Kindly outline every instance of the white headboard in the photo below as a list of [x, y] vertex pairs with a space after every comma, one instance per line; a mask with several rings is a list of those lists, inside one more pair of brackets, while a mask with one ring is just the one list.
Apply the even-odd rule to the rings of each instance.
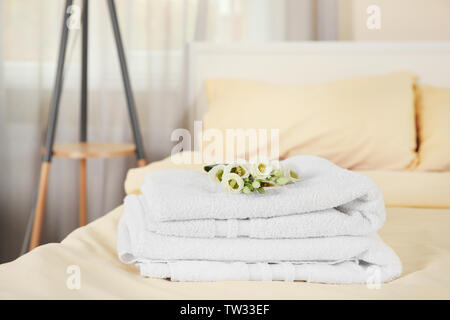
[[200, 119], [205, 109], [204, 102], [204, 82], [208, 79], [222, 77], [236, 77], [282, 83], [295, 84], [324, 82], [353, 77], [386, 73], [394, 71], [409, 71], [418, 75], [421, 83], [450, 87], [450, 42], [407, 43], [353, 42], [287, 42], [285, 43], [250, 44], [219, 44], [193, 43], [189, 45], [188, 58], [188, 78], [187, 103], [194, 119]]

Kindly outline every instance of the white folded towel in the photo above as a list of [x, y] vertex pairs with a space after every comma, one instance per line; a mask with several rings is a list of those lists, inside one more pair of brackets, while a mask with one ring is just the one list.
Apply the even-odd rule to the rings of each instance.
[[365, 235], [378, 230], [385, 221], [385, 209], [381, 191], [370, 179], [360, 174], [339, 168], [327, 160], [313, 156], [298, 156], [285, 161], [302, 175], [303, 180], [298, 183], [274, 189], [267, 189], [266, 195], [250, 194], [231, 195], [225, 193], [220, 186], [213, 185], [206, 174], [197, 172], [181, 170], [166, 170], [149, 174], [142, 189], [143, 196], [138, 197], [145, 212], [146, 224], [155, 233], [166, 235], [209, 238], [216, 237], [289, 238], [346, 235]]
[[280, 187], [267, 188], [265, 194], [229, 194], [223, 191], [222, 187], [211, 182], [207, 174], [195, 171], [171, 169], [158, 171], [149, 173], [141, 190], [147, 205], [147, 218], [150, 222], [159, 221], [171, 221], [205, 219], [236, 219], [277, 217], [324, 210], [334, 208], [343, 214], [364, 216], [376, 231], [383, 223], [385, 218], [384, 203], [380, 189], [367, 177], [358, 173], [343, 169], [324, 159], [310, 155], [293, 157], [284, 161], [300, 174], [302, 178], [301, 182]]
[[358, 263], [358, 261], [347, 261], [332, 263], [292, 263], [288, 262], [276, 263], [258, 263], [203, 261], [180, 261], [163, 263], [159, 262], [143, 261], [138, 263], [141, 275], [146, 277], [161, 278], [169, 278], [173, 281], [224, 281], [228, 280], [255, 281], [304, 281], [309, 282], [342, 284], [361, 283], [365, 283], [374, 285], [384, 282], [390, 281], [401, 273], [401, 266], [397, 265], [389, 266], [379, 266], [363, 263]]
[[129, 195], [125, 198], [124, 203], [130, 202], [130, 198], [136, 198], [138, 201], [133, 201], [134, 205], [140, 204], [141, 208], [135, 208], [139, 210], [144, 209], [147, 229], [158, 234], [186, 237], [208, 238], [221, 237], [231, 238], [244, 237], [268, 239], [273, 238], [292, 238], [325, 237], [341, 235], [366, 235], [375, 232], [381, 227], [384, 208], [380, 208], [378, 218], [368, 219], [361, 210], [353, 210], [346, 212], [341, 211], [339, 207], [312, 212], [268, 218], [228, 219], [200, 219], [173, 221], [152, 221], [150, 217], [152, 216], [146, 204], [144, 197], [140, 195]]
[[[252, 239], [242, 238], [224, 239], [188, 238], [159, 235], [146, 229], [145, 214], [137, 197], [130, 197], [125, 204], [123, 215], [119, 224], [118, 235], [118, 248], [119, 258], [126, 263], [138, 263], [143, 275], [158, 277], [170, 277], [174, 280], [213, 280], [236, 279], [237, 274], [235, 262], [247, 263], [245, 280], [300, 280], [336, 283], [355, 283], [365, 282], [368, 277], [368, 270], [376, 268], [380, 282], [388, 281], [398, 276], [401, 272], [401, 264], [395, 253], [380, 240], [376, 234], [368, 236], [346, 236], [294, 239]], [[266, 266], [266, 276], [262, 279], [256, 270], [262, 266]], [[212, 269], [203, 276], [198, 273], [203, 268]], [[279, 267], [279, 263], [288, 263], [294, 267]], [[222, 272], [211, 270], [218, 267]], [[255, 270], [254, 263], [259, 265]], [[183, 271], [185, 266], [190, 267]]]
[[127, 196], [118, 231], [118, 251], [120, 260], [126, 263], [135, 263], [140, 269], [142, 275], [182, 281], [251, 280], [297, 280], [332, 283], [342, 283], [385, 282], [393, 279], [401, 274], [401, 263], [397, 256], [375, 233], [385, 220], [384, 202], [379, 188], [367, 177], [338, 167], [324, 159], [312, 156], [298, 156], [285, 161], [304, 178], [300, 183], [268, 189], [265, 195], [226, 194], [219, 185], [212, 184], [205, 173], [181, 170], [167, 170], [150, 173], [142, 189], [142, 196]]

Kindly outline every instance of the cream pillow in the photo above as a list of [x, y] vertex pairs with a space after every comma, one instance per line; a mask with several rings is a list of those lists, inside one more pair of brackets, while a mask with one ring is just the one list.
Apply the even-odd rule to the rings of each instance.
[[419, 145], [419, 164], [417, 170], [426, 171], [450, 171], [450, 88], [442, 88], [430, 86], [417, 86], [416, 91], [416, 99]]
[[206, 87], [208, 110], [204, 117], [204, 129], [216, 128], [221, 130], [241, 128], [246, 129], [254, 128], [263, 129], [278, 128], [280, 132], [280, 157], [284, 158], [299, 154], [315, 154], [326, 158], [345, 168], [365, 170], [378, 169], [405, 169], [415, 165], [416, 157], [416, 134], [413, 87], [416, 77], [409, 73], [400, 72], [383, 75], [337, 81], [330, 83], [298, 86], [280, 85], [240, 79], [215, 79], [207, 81]]

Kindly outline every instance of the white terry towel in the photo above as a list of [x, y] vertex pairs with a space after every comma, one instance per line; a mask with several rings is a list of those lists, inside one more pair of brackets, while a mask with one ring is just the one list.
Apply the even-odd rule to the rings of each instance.
[[313, 156], [297, 156], [284, 161], [299, 172], [303, 179], [301, 182], [279, 188], [268, 189], [264, 195], [228, 194], [219, 186], [211, 182], [206, 174], [187, 170], [166, 170], [150, 173], [142, 189], [143, 198], [141, 202], [146, 214], [147, 225], [152, 226], [151, 231], [161, 234], [191, 237], [238, 237], [243, 236], [255, 238], [298, 238], [320, 236], [349, 235], [364, 235], [378, 230], [385, 221], [385, 207], [380, 189], [366, 176], [339, 167], [324, 159]]
[[[148, 230], [163, 235], [204, 238], [224, 237], [228, 238], [245, 237], [266, 239], [275, 238], [294, 238], [321, 237], [343, 235], [366, 235], [378, 231], [384, 219], [384, 207], [380, 208], [378, 215], [371, 220], [360, 210], [351, 210], [344, 213], [341, 208], [334, 208], [318, 211], [291, 215], [268, 218], [230, 219], [198, 219], [174, 221], [152, 221], [150, 212], [143, 196], [139, 195], [129, 195], [125, 198], [124, 203], [136, 206], [136, 210], [144, 210], [145, 224]], [[137, 198], [133, 202], [131, 198]]]
[[[152, 262], [143, 260], [139, 264], [141, 276], [156, 278], [168, 278], [172, 281], [224, 281], [228, 280], [255, 281], [304, 281], [308, 282], [349, 284], [354, 283], [365, 283], [375, 285], [382, 282], [387, 282], [393, 278], [393, 270], [388, 270], [383, 266], [378, 266], [371, 264], [360, 263], [357, 261], [345, 261], [333, 263], [329, 262], [292, 263], [288, 262], [274, 263], [256, 263], [234, 262], [200, 261]], [[400, 274], [400, 268], [394, 272]]]
[[290, 158], [284, 161], [300, 174], [302, 181], [298, 183], [288, 185], [278, 188], [266, 188], [266, 194], [227, 194], [220, 185], [212, 183], [207, 174], [195, 171], [174, 169], [156, 171], [148, 174], [141, 191], [146, 201], [151, 221], [166, 221], [200, 219], [231, 219], [264, 218], [296, 214], [336, 208], [345, 213], [356, 211], [360, 211], [376, 225], [384, 220], [384, 203], [381, 192], [374, 182], [364, 175], [341, 168], [322, 158], [308, 155], [303, 155]]
[[[224, 239], [188, 238], [159, 235], [147, 230], [144, 221], [144, 213], [135, 196], [125, 203], [124, 212], [119, 224], [118, 235], [118, 251], [120, 260], [126, 263], [137, 263], [143, 275], [155, 277], [170, 277], [174, 280], [206, 280], [210, 281], [230, 279], [261, 280], [299, 280], [334, 283], [364, 283], [368, 277], [368, 270], [375, 268], [380, 282], [392, 280], [401, 273], [401, 263], [393, 251], [383, 243], [376, 234], [369, 236], [345, 236], [296, 239], [248, 239], [244, 238]], [[236, 262], [246, 263], [246, 267], [236, 268]], [[199, 274], [202, 269], [211, 270], [203, 276]], [[293, 267], [280, 266], [280, 263], [287, 263]], [[242, 275], [242, 268], [247, 268], [246, 275]], [[259, 273], [260, 268], [265, 268], [265, 273]]]

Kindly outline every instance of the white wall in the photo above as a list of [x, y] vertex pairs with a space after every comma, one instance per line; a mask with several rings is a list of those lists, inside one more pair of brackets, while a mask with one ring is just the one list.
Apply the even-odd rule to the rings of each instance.
[[[450, 41], [450, 0], [339, 0], [339, 40], [362, 41]], [[381, 10], [381, 28], [378, 30], [370, 30], [366, 27], [366, 23], [368, 15], [366, 11], [369, 5], [378, 5]]]

